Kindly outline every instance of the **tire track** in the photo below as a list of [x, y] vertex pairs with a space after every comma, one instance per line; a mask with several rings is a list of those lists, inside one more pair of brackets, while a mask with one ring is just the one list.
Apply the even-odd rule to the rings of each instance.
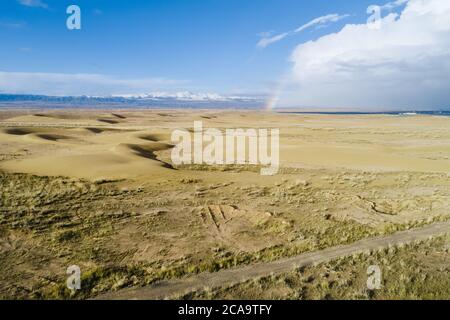
[[214, 273], [204, 273], [188, 276], [184, 278], [161, 281], [147, 287], [124, 289], [119, 291], [98, 296], [96, 299], [136, 299], [140, 300], [155, 299], [163, 299], [176, 295], [185, 294], [203, 289], [206, 287], [212, 288], [232, 285], [244, 282], [254, 278], [262, 277], [271, 274], [277, 275], [291, 271], [296, 268], [327, 262], [337, 258], [349, 256], [358, 253], [366, 252], [409, 243], [426, 240], [432, 237], [450, 233], [450, 221], [433, 224], [422, 228], [400, 232], [387, 236], [361, 240], [351, 244], [334, 247], [315, 252], [306, 253], [288, 258], [284, 258], [273, 262], [253, 264], [248, 266], [225, 270]]

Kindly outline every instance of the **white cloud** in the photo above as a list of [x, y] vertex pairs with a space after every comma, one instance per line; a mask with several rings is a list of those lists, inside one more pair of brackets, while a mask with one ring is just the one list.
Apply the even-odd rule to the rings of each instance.
[[25, 23], [19, 22], [10, 22], [0, 21], [0, 27], [10, 28], [15, 29], [19, 29], [24, 27], [25, 25]]
[[269, 45], [279, 41], [283, 39], [289, 35], [288, 31], [287, 33], [284, 33], [269, 37], [263, 37], [257, 44], [258, 47], [263, 48], [267, 47]]
[[18, 0], [19, 3], [25, 6], [32, 7], [48, 8], [48, 5], [44, 2], [41, 0]]
[[17, 94], [29, 94], [55, 96], [84, 96], [105, 97], [110, 96], [117, 97], [156, 100], [167, 100], [197, 102], [243, 102], [262, 101], [261, 97], [256, 97], [241, 95], [222, 95], [215, 93], [207, 93], [184, 91], [176, 91], [179, 85], [185, 84], [184, 81], [173, 80], [162, 78], [152, 78], [130, 79], [117, 78], [99, 74], [78, 74], [44, 73], [4, 72], [0, 71], [0, 93]]
[[290, 106], [311, 106], [335, 108], [427, 108], [450, 107], [450, 1], [434, 0], [410, 0], [400, 15], [392, 13], [382, 19], [381, 29], [370, 28], [365, 24], [347, 25], [338, 33], [330, 34], [313, 41], [298, 45], [291, 56], [293, 64], [292, 74], [293, 78], [285, 95], [281, 97], [281, 103]]
[[395, 0], [397, 1], [390, 2], [382, 6], [381, 7], [382, 10], [392, 10], [405, 4], [410, 0]]
[[301, 32], [305, 30], [314, 26], [323, 26], [328, 24], [331, 23], [337, 22], [349, 16], [349, 15], [330, 14], [328, 15], [322, 16], [314, 19], [307, 23], [296, 29], [295, 32]]
[[97, 74], [74, 74], [52, 73], [0, 72], [0, 92], [18, 94], [37, 94], [61, 96], [68, 95], [101, 95], [124, 94], [147, 92], [150, 90], [159, 90], [182, 83], [179, 81], [161, 78], [126, 79]]
[[[262, 33], [260, 41], [257, 43], [257, 47], [261, 48], [265, 48], [270, 45], [284, 39], [289, 36], [302, 31], [308, 28], [315, 26], [319, 26], [324, 27], [331, 23], [337, 22], [349, 16], [349, 15], [330, 14], [328, 15], [319, 17], [311, 21], [297, 29], [293, 31], [289, 31], [284, 33], [278, 34], [273, 36], [271, 32]], [[403, 1], [399, 0], [397, 1]]]

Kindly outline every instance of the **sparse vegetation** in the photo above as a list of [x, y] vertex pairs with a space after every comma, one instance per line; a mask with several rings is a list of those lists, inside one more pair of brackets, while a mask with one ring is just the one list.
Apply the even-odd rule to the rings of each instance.
[[[276, 277], [272, 276], [256, 279], [230, 287], [194, 293], [177, 297], [183, 299], [312, 299], [441, 299], [446, 300], [450, 299], [450, 293], [448, 289], [450, 285], [450, 255], [448, 247], [450, 242], [450, 237], [446, 236], [421, 243], [416, 243], [404, 246], [400, 248], [395, 247], [367, 254], [360, 254], [335, 260], [331, 262], [304, 268]], [[367, 268], [371, 265], [378, 265], [382, 272], [382, 287], [378, 290], [367, 290]]]
[[[192, 214], [183, 213], [192, 229], [190, 234], [184, 234], [193, 242], [205, 237], [199, 214], [205, 204], [217, 197], [216, 193], [235, 192], [236, 188], [232, 182], [212, 185], [198, 178], [185, 178], [186, 193], [203, 191], [203, 200], [193, 200], [189, 197], [175, 200], [169, 195], [180, 190], [170, 183], [165, 186], [166, 197], [155, 187], [122, 187], [124, 181], [104, 180], [93, 182], [76, 179], [41, 177], [29, 175], [1, 173], [0, 178], [2, 209], [0, 220], [2, 239], [8, 242], [16, 240], [16, 244], [8, 244], [11, 248], [2, 252], [2, 264], [6, 273], [2, 275], [6, 285], [2, 292], [3, 297], [11, 297], [8, 292], [15, 292], [13, 297], [75, 299], [92, 297], [100, 293], [125, 287], [148, 285], [158, 280], [176, 278], [189, 274], [217, 271], [258, 262], [266, 262], [306, 252], [349, 243], [368, 237], [390, 233], [433, 222], [439, 218], [400, 224], [388, 223], [382, 228], [373, 228], [350, 221], [331, 219], [319, 214], [296, 214], [298, 204], [309, 203], [305, 198], [320, 200], [320, 190], [316, 190], [308, 183], [290, 183], [291, 177], [270, 187], [248, 187], [238, 188], [239, 203], [254, 202], [255, 195], [263, 195], [256, 204], [251, 205], [256, 211], [252, 213], [242, 211], [246, 220], [237, 224], [250, 223], [251, 228], [245, 231], [266, 239], [261, 249], [243, 251], [226, 242], [216, 250], [210, 250], [207, 243], [196, 254], [192, 251], [183, 257], [168, 256], [164, 248], [170, 249], [175, 243], [159, 242], [160, 252], [150, 260], [133, 258], [137, 251], [134, 247], [122, 248], [113, 244], [123, 240], [123, 231], [136, 229], [133, 241], [155, 243], [154, 235], [165, 231], [168, 224], [183, 232], [184, 225], [176, 222], [180, 217], [180, 208], [192, 208]], [[65, 286], [65, 268], [75, 262], [83, 268], [83, 289], [73, 295]], [[25, 274], [7, 265], [17, 258], [28, 266], [27, 274], [33, 269], [33, 277], [18, 282], [7, 281]], [[282, 200], [278, 207], [286, 206], [285, 213], [272, 213], [261, 210], [267, 207], [267, 202]], [[49, 262], [58, 266], [55, 272], [46, 271], [45, 265]], [[14, 246], [19, 246], [27, 253], [24, 257]], [[188, 189], [191, 184], [196, 184], [197, 190]], [[212, 238], [211, 247], [217, 241]]]

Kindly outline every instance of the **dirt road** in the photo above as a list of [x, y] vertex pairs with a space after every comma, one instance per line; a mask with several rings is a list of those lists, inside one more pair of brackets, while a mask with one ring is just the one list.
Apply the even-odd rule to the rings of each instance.
[[330, 248], [316, 252], [312, 252], [267, 263], [261, 263], [233, 269], [225, 270], [214, 273], [203, 273], [174, 280], [162, 281], [146, 287], [125, 289], [120, 291], [101, 295], [96, 299], [160, 299], [169, 298], [172, 296], [196, 291], [207, 287], [211, 288], [231, 285], [271, 274], [277, 275], [291, 271], [296, 268], [330, 261], [337, 258], [342, 257], [349, 256], [353, 254], [419, 241], [425, 240], [431, 237], [442, 235], [450, 232], [450, 221], [430, 225], [423, 228], [399, 232], [392, 235], [358, 241], [352, 244]]

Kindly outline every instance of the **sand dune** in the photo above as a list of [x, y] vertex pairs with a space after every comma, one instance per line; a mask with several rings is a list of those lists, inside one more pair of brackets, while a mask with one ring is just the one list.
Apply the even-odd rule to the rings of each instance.
[[6, 140], [8, 140], [8, 137], [16, 138], [20, 138], [25, 141], [32, 142], [46, 142], [53, 143], [57, 142], [74, 143], [78, 143], [82, 141], [77, 138], [68, 134], [68, 130], [55, 129], [51, 128], [26, 128], [15, 127], [11, 128], [7, 128], [0, 131], [6, 136]]
[[[205, 111], [191, 112], [129, 111], [119, 113], [68, 111], [67, 112], [18, 115], [3, 121], [0, 135], [5, 143], [11, 143], [10, 148], [17, 142], [27, 143], [29, 157], [17, 161], [0, 163], [0, 167], [13, 171], [47, 174], [61, 174], [89, 178], [93, 172], [100, 172], [104, 175], [126, 176], [129, 171], [131, 176], [149, 176], [156, 167], [165, 169], [171, 165], [168, 160], [162, 163], [157, 154], [167, 152], [171, 145], [170, 137], [172, 130], [183, 128], [191, 132], [194, 120], [204, 119], [204, 129], [210, 127], [223, 128], [281, 128], [281, 162], [283, 167], [302, 168], [330, 168], [352, 170], [382, 171], [437, 172], [450, 173], [450, 119], [445, 117], [340, 116], [290, 115], [259, 112], [253, 112], [252, 117], [248, 117], [250, 112]], [[45, 143], [53, 146], [47, 155], [43, 155]], [[68, 163], [49, 166], [55, 161]], [[13, 126], [18, 123], [24, 126]]]
[[169, 141], [170, 139], [170, 135], [168, 134], [140, 134], [136, 136], [140, 139], [157, 142], [162, 141]]
[[[143, 150], [137, 148], [136, 151], [127, 147], [119, 146], [113, 152], [109, 151], [93, 152], [93, 150], [88, 151], [86, 148], [82, 154], [62, 155], [55, 155], [43, 156], [21, 160], [7, 161], [3, 162], [2, 169], [9, 171], [36, 174], [40, 175], [63, 176], [67, 176], [97, 180], [105, 178], [132, 178], [143, 177], [162, 176], [166, 174], [166, 170], [170, 170], [170, 166], [157, 160], [153, 153]], [[136, 152], [132, 158], [132, 151]]]
[[67, 140], [73, 139], [73, 138], [68, 136], [55, 134], [37, 133], [36, 134], [32, 134], [33, 137], [44, 140], [56, 142], [56, 141]]
[[119, 122], [119, 121], [112, 119], [101, 118], [97, 119], [97, 121], [109, 124], [118, 124]]
[[8, 129], [4, 129], [0, 132], [10, 135], [14, 135], [21, 136], [30, 134], [35, 132], [36, 131], [35, 129], [25, 128], [6, 128]]
[[295, 144], [288, 142], [282, 146], [281, 153], [285, 165], [295, 167], [314, 167], [318, 168], [337, 167], [373, 171], [409, 171], [432, 172], [450, 172], [450, 162], [447, 160], [434, 160], [400, 154], [397, 150], [388, 149], [377, 146], [365, 146], [350, 144], [332, 145], [324, 143], [309, 143], [299, 142]]
[[113, 116], [120, 119], [125, 119], [127, 118], [123, 115], [115, 113], [112, 113], [112, 117]]
[[123, 130], [119, 129], [108, 128], [96, 127], [85, 127], [87, 128], [82, 128], [82, 130], [90, 133], [99, 134], [107, 132], [111, 133], [116, 132], [123, 132]]
[[[117, 128], [117, 129], [98, 127], [69, 128], [44, 127], [14, 127], [2, 129], [0, 134], [4, 137], [3, 142], [9, 141], [24, 144], [32, 151], [28, 158], [1, 162], [1, 168], [8, 171], [37, 174], [79, 177], [91, 179], [106, 178], [131, 178], [152, 176], [164, 173], [172, 168], [170, 164], [158, 159], [157, 152], [169, 150], [173, 145], [158, 141], [167, 140], [170, 136], [166, 134]], [[53, 145], [45, 154], [45, 144]]]
[[172, 148], [172, 145], [161, 143], [134, 144], [127, 144], [123, 143], [118, 145], [113, 150], [118, 154], [122, 156], [128, 157], [149, 159], [155, 161], [159, 162], [162, 166], [168, 168], [173, 168], [170, 164], [162, 161], [157, 158], [156, 151], [168, 150], [168, 149]]
[[99, 133], [105, 132], [108, 129], [104, 129], [91, 127], [89, 128], [84, 128], [84, 130], [94, 133], [98, 134]]
[[64, 114], [45, 113], [36, 113], [32, 115], [35, 117], [40, 117], [52, 119], [69, 120], [75, 120], [84, 118], [81, 116], [83, 115], [72, 114], [62, 113]]

